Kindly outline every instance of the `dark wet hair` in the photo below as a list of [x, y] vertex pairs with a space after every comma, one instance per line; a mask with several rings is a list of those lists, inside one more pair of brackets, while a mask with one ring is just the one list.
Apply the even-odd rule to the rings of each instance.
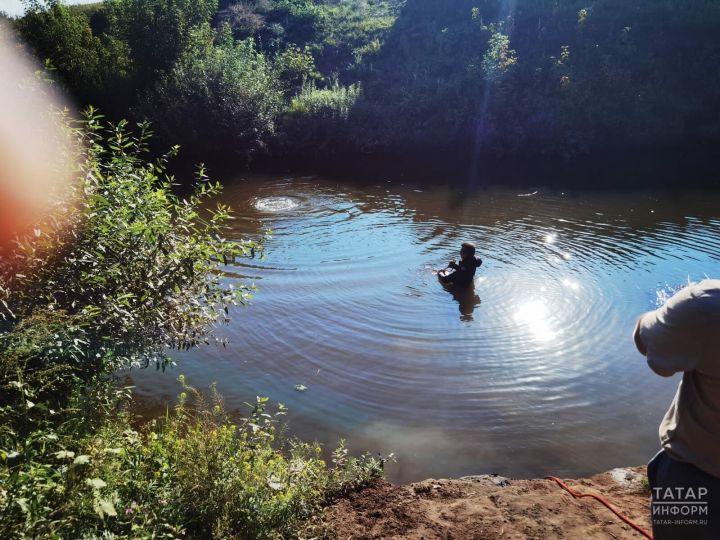
[[476, 248], [474, 243], [470, 242], [463, 242], [461, 246], [461, 251], [468, 252], [471, 256], [475, 254]]

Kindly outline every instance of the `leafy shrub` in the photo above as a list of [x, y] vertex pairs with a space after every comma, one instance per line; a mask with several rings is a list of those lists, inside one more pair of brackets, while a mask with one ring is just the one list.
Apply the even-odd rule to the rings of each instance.
[[306, 83], [321, 79], [321, 76], [316, 67], [313, 56], [308, 47], [301, 49], [296, 46], [291, 46], [275, 56], [274, 64], [274, 68], [286, 92], [292, 95]]
[[328, 88], [318, 87], [314, 81], [306, 81], [298, 94], [291, 99], [288, 109], [282, 117], [279, 130], [280, 134], [276, 142], [276, 152], [287, 155], [297, 155], [305, 158], [309, 156], [316, 157], [339, 150], [338, 140], [347, 140], [349, 132], [355, 129], [348, 120], [351, 111], [361, 92], [360, 85], [342, 86], [335, 77]]
[[77, 521], [71, 510], [73, 492], [80, 486], [77, 467], [85, 463], [80, 449], [90, 434], [106, 425], [119, 400], [128, 398], [126, 389], [116, 389], [107, 375], [96, 373], [93, 360], [84, 349], [87, 342], [77, 319], [59, 312], [39, 311], [23, 320], [11, 331], [0, 334], [0, 537], [9, 539], [22, 538], [56, 538], [58, 531]]
[[94, 365], [96, 374], [150, 361], [165, 362], [166, 348], [186, 349], [208, 341], [211, 327], [219, 320], [225, 321], [228, 306], [246, 301], [250, 290], [245, 286], [225, 287], [218, 269], [237, 257], [252, 255], [258, 246], [251, 242], [230, 242], [219, 236], [231, 215], [228, 207], [219, 204], [213, 209], [203, 208], [207, 200], [219, 193], [220, 185], [210, 182], [200, 170], [196, 190], [183, 199], [173, 192], [173, 178], [165, 173], [166, 160], [177, 152], [177, 147], [154, 163], [143, 160], [150, 134], [147, 124], [140, 125], [138, 135], [130, 133], [126, 122], [108, 125], [91, 109], [82, 123], [73, 129], [79, 156], [77, 182], [59, 198], [55, 213], [40, 220], [34, 229], [17, 240], [17, 247], [0, 259], [0, 315], [11, 328], [40, 311], [47, 313], [64, 313], [82, 333], [83, 366]]
[[257, 50], [252, 40], [235, 41], [229, 28], [226, 24], [218, 33], [206, 26], [194, 32], [189, 46], [170, 73], [164, 76], [153, 89], [142, 98], [139, 111], [162, 129], [161, 134], [209, 154], [217, 148], [217, 141], [222, 141], [223, 150], [230, 150], [247, 158], [264, 148], [275, 130], [275, 120], [281, 109], [283, 97], [279, 80], [271, 62]]
[[89, 18], [85, 13], [72, 9], [58, 0], [50, 0], [46, 2], [31, 2], [24, 17], [17, 20], [15, 24], [16, 28], [42, 61], [48, 61], [59, 74], [62, 81], [76, 97], [85, 102], [92, 100], [96, 103], [107, 101], [106, 96], [117, 82], [127, 75], [130, 68], [129, 50], [124, 42], [106, 34], [96, 35], [92, 31]]
[[304, 116], [312, 118], [347, 119], [350, 111], [360, 94], [360, 87], [356, 85], [342, 86], [335, 80], [329, 88], [319, 88], [312, 82], [306, 83], [299, 94], [291, 100], [288, 114]]
[[217, 10], [217, 0], [105, 0], [111, 34], [128, 44], [138, 83], [143, 87], [143, 82], [155, 80], [154, 72], [170, 70], [191, 41], [193, 31], [203, 25], [209, 23]]
[[488, 44], [488, 48], [483, 58], [482, 65], [483, 70], [487, 79], [494, 82], [499, 80], [517, 61], [514, 50], [510, 49], [510, 42], [508, 36], [496, 31], [490, 38]]
[[179, 404], [164, 417], [138, 430], [132, 427], [128, 413], [111, 414], [96, 432], [71, 432], [66, 425], [33, 432], [21, 446], [8, 448], [6, 436], [1, 439], [0, 470], [0, 511], [4, 517], [0, 529], [3, 538], [108, 538], [187, 538], [191, 539], [270, 538], [294, 536], [328, 499], [338, 494], [362, 486], [381, 476], [385, 460], [365, 455], [359, 458], [349, 457], [343, 443], [334, 454], [334, 467], [328, 467], [321, 457], [319, 445], [292, 441], [285, 442], [278, 435], [278, 422], [285, 408], [270, 413], [267, 398], [259, 398], [248, 417], [237, 423], [232, 422], [214, 388], [209, 402], [184, 382]]
[[274, 38], [273, 33], [260, 32], [258, 38], [267, 44], [269, 50], [281, 50], [291, 43], [303, 47], [310, 44], [314, 44], [322, 40], [327, 28], [327, 14], [323, 6], [311, 0], [273, 0], [271, 9], [264, 15], [270, 26], [277, 25], [281, 27], [282, 31], [279, 36]]

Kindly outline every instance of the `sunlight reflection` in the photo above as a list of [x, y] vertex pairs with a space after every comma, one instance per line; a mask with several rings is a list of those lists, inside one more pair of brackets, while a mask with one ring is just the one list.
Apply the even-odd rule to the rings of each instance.
[[573, 290], [579, 290], [580, 286], [579, 283], [573, 280], [565, 278], [562, 282], [564, 286]]
[[541, 300], [531, 300], [519, 306], [513, 317], [516, 322], [527, 325], [530, 331], [537, 340], [542, 341], [549, 341], [554, 339], [558, 333], [552, 329], [549, 319], [549, 311], [547, 305]]
[[557, 238], [557, 234], [555, 233], [549, 233], [544, 236], [544, 242], [550, 244], [555, 242]]

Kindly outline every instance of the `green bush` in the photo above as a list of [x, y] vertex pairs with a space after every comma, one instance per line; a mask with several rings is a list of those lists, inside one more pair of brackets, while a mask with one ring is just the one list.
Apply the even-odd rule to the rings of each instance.
[[128, 48], [125, 42], [105, 34], [97, 35], [92, 32], [89, 18], [86, 13], [67, 6], [58, 0], [50, 0], [46, 2], [31, 2], [25, 16], [16, 21], [15, 26], [21, 35], [43, 62], [47, 60], [59, 74], [61, 80], [74, 96], [84, 103], [103, 103], [110, 100], [108, 94], [117, 90], [117, 83], [128, 75], [131, 65]]
[[265, 44], [268, 50], [277, 51], [284, 49], [288, 45], [293, 44], [303, 47], [307, 45], [313, 45], [321, 41], [327, 29], [327, 15], [323, 5], [312, 0], [273, 0], [271, 7], [265, 14], [267, 25], [257, 33], [259, 40]]
[[275, 148], [276, 152], [287, 155], [295, 155], [316, 158], [342, 149], [338, 141], [346, 142], [355, 128], [348, 120], [353, 107], [361, 94], [361, 89], [359, 85], [342, 86], [335, 78], [327, 88], [318, 87], [313, 81], [307, 81], [302, 87], [298, 95], [293, 97], [281, 121]]
[[296, 46], [291, 46], [276, 55], [274, 61], [274, 68], [281, 82], [286, 93], [292, 95], [302, 88], [305, 83], [321, 79], [321, 75], [316, 68], [313, 56], [308, 47], [301, 49]]
[[335, 80], [329, 88], [318, 88], [312, 81], [304, 84], [299, 94], [290, 101], [289, 114], [307, 117], [312, 120], [319, 117], [331, 119], [347, 119], [351, 109], [360, 94], [360, 87], [356, 85], [342, 86]]
[[39, 221], [32, 231], [18, 239], [17, 248], [0, 259], [0, 314], [11, 327], [40, 311], [65, 313], [83, 330], [85, 365], [96, 365], [96, 372], [107, 372], [122, 367], [155, 361], [161, 366], [168, 348], [187, 349], [208, 341], [211, 327], [218, 321], [227, 321], [227, 307], [245, 302], [250, 292], [246, 286], [224, 286], [219, 268], [240, 256], [251, 256], [258, 247], [255, 243], [229, 241], [221, 237], [231, 213], [226, 205], [204, 208], [206, 201], [219, 193], [220, 185], [209, 181], [200, 169], [196, 190], [183, 199], [173, 192], [174, 179], [165, 173], [166, 160], [177, 152], [177, 147], [154, 163], [144, 160], [150, 133], [147, 123], [139, 126], [137, 136], [129, 131], [126, 121], [108, 126], [92, 109], [80, 125], [72, 129], [78, 152], [77, 181], [58, 200], [54, 214]]
[[332, 468], [322, 459], [319, 445], [279, 438], [279, 421], [285, 409], [280, 405], [274, 413], [268, 409], [268, 399], [260, 397], [247, 418], [233, 423], [213, 388], [210, 401], [184, 383], [179, 404], [162, 418], [139, 429], [133, 428], [129, 414], [106, 411], [102, 425], [94, 430], [81, 430], [67, 422], [56, 427], [40, 426], [15, 446], [8, 446], [7, 428], [0, 439], [0, 535], [9, 540], [18, 538], [184, 538], [188, 539], [273, 538], [296, 536], [328, 500], [345, 491], [362, 487], [382, 475], [385, 460], [365, 455], [359, 458], [349, 457], [344, 443], [334, 452]]
[[283, 96], [280, 82], [271, 62], [257, 50], [252, 39], [235, 41], [228, 26], [223, 26], [218, 33], [206, 25], [193, 33], [190, 44], [173, 69], [160, 80], [152, 90], [144, 95], [139, 108], [141, 114], [153, 120], [166, 139], [173, 139], [209, 154], [220, 146], [223, 152], [230, 151], [248, 158], [255, 153], [264, 149], [275, 130], [276, 118], [282, 108]]
[[127, 391], [114, 386], [108, 374], [99, 374], [85, 350], [86, 336], [77, 319], [61, 312], [37, 311], [16, 325], [13, 330], [0, 334], [0, 537], [9, 539], [38, 538], [58, 538], [61, 530], [76, 526], [81, 517], [72, 510], [74, 492], [83, 481], [78, 475], [77, 467], [84, 464], [83, 452], [78, 451], [93, 433], [107, 425], [119, 400], [127, 398]]
[[115, 37], [124, 41], [129, 47], [138, 86], [143, 87], [147, 82], [155, 81], [156, 73], [171, 69], [190, 42], [194, 30], [205, 24], [209, 23], [217, 10], [217, 0], [105, 0], [110, 33]]

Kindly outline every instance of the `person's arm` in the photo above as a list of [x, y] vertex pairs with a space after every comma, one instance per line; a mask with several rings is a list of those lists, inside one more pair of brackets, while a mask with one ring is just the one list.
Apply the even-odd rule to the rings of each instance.
[[679, 372], [686, 372], [695, 370], [702, 356], [701, 323], [693, 313], [699, 308], [691, 293], [691, 287], [687, 287], [677, 293], [663, 306], [657, 310], [645, 313], [639, 319], [634, 332], [634, 342], [640, 353], [646, 356], [648, 365], [657, 375], [669, 377]]
[[455, 272], [449, 273], [443, 270], [443, 271], [438, 272], [438, 278], [442, 284], [449, 284], [453, 282], [454, 281], [454, 277]]

